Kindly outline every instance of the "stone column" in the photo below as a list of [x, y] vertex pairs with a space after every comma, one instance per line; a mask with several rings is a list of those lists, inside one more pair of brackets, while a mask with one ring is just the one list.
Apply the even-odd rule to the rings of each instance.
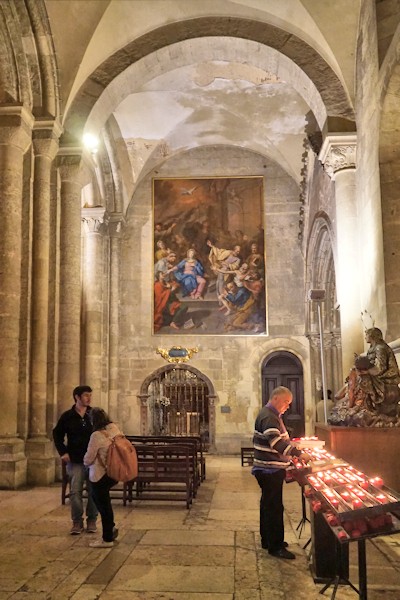
[[29, 437], [26, 444], [26, 453], [28, 460], [27, 480], [29, 484], [46, 485], [54, 481], [55, 472], [53, 443], [47, 436], [46, 428], [47, 398], [47, 384], [49, 284], [50, 237], [51, 233], [50, 214], [52, 165], [58, 150], [58, 140], [61, 133], [61, 126], [52, 120], [40, 120], [35, 122], [33, 132], [34, 166], [32, 231], [32, 315], [31, 330], [30, 397]]
[[58, 416], [73, 405], [72, 391], [77, 385], [84, 384], [80, 377], [81, 311], [81, 191], [82, 187], [81, 152], [80, 148], [72, 149], [65, 148], [60, 150], [58, 158], [58, 163], [61, 182], [60, 195], [61, 199], [60, 216], [60, 263], [59, 276], [60, 280], [59, 307], [58, 360], [57, 386], [58, 390]]
[[360, 282], [359, 277], [361, 267], [358, 243], [358, 230], [355, 179], [356, 157], [356, 134], [329, 134], [325, 140], [319, 158], [323, 164], [326, 172], [335, 182], [336, 216], [337, 249], [336, 272], [336, 278], [337, 298], [340, 305], [340, 309], [342, 344], [342, 361], [343, 371], [346, 376], [354, 362], [354, 352], [361, 353], [364, 348], [363, 330], [360, 316], [361, 312]]
[[[85, 349], [84, 364], [85, 381], [93, 388], [93, 405], [102, 406], [101, 396], [103, 375], [104, 335], [103, 329], [104, 325], [103, 311], [104, 301], [105, 267], [104, 260], [104, 234], [107, 228], [108, 220], [108, 215], [103, 207], [82, 208], [82, 219], [84, 238], [83, 265], [83, 312]], [[108, 406], [102, 407], [108, 412]]]
[[109, 308], [109, 409], [110, 419], [118, 421], [118, 401], [119, 379], [119, 307], [120, 299], [119, 295], [120, 285], [121, 240], [122, 230], [124, 223], [123, 214], [115, 213], [110, 216], [109, 230], [110, 234], [110, 285]]
[[0, 218], [2, 224], [0, 238], [0, 332], [0, 403], [1, 407], [0, 430], [0, 484], [2, 488], [14, 489], [26, 483], [26, 459], [24, 453], [24, 441], [18, 437], [17, 425], [18, 409], [20, 316], [21, 280], [22, 236], [21, 229], [24, 155], [30, 146], [32, 137], [33, 117], [26, 109], [20, 106], [0, 106]]

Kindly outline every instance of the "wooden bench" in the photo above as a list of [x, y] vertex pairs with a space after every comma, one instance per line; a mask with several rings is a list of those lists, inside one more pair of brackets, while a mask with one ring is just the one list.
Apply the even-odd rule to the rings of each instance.
[[[205, 479], [206, 473], [204, 450], [204, 445], [201, 436], [132, 436], [128, 435], [126, 436], [136, 447], [140, 445], [151, 445], [164, 446], [174, 444], [187, 447], [189, 455], [189, 471], [192, 481], [192, 486], [191, 497], [195, 497], [200, 483]], [[110, 489], [110, 496], [112, 500], [122, 499], [125, 506], [128, 496], [132, 501], [132, 484], [124, 485], [120, 483]], [[65, 463], [62, 463], [62, 478], [61, 499], [63, 506], [69, 497], [69, 479], [66, 470]], [[86, 489], [84, 489], [84, 497], [87, 497]]]
[[249, 466], [253, 465], [254, 459], [254, 448], [249, 446], [242, 446], [241, 449], [241, 466]]
[[152, 500], [185, 501], [189, 510], [194, 494], [194, 474], [195, 468], [193, 448], [182, 444], [161, 444], [135, 443], [138, 460], [138, 476], [133, 481], [123, 484], [123, 504], [133, 501], [133, 486], [136, 490], [135, 498], [139, 500]]
[[204, 444], [200, 436], [136, 436], [127, 435], [126, 437], [134, 444], [154, 444], [158, 445], [173, 444], [182, 444], [193, 448], [193, 452], [195, 461], [195, 470], [194, 475], [195, 495], [200, 482], [205, 480], [206, 474], [206, 465], [204, 451]]

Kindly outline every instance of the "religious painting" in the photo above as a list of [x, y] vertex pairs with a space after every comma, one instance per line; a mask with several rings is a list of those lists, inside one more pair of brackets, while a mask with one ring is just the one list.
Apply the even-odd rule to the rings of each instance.
[[264, 198], [262, 177], [214, 177], [210, 178], [153, 178], [154, 256], [154, 271], [153, 334], [224, 335], [267, 335], [264, 235]]

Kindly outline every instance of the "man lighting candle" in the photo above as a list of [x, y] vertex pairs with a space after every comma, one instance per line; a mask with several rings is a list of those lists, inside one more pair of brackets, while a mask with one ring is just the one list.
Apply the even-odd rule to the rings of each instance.
[[283, 482], [285, 478], [285, 472], [290, 463], [291, 457], [296, 457], [305, 462], [312, 460], [309, 454], [301, 451], [290, 443], [288, 433], [281, 417], [289, 407], [292, 401], [292, 392], [287, 388], [282, 386], [274, 389], [271, 394], [269, 401], [261, 410], [256, 419], [253, 441], [254, 449], [254, 460], [252, 473], [256, 478], [261, 489], [260, 510], [260, 531], [262, 547], [268, 550], [269, 554], [278, 558], [287, 559], [295, 559], [295, 555], [287, 549], [287, 544], [284, 540], [284, 524], [283, 515], [284, 509], [282, 496], [283, 492]]

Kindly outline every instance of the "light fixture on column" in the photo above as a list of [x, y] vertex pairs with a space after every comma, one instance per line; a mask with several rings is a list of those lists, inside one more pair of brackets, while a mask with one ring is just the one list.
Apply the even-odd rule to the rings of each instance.
[[327, 396], [326, 375], [325, 370], [324, 349], [323, 332], [321, 312], [321, 304], [325, 299], [326, 294], [325, 290], [317, 289], [309, 290], [308, 295], [309, 301], [317, 303], [318, 317], [319, 328], [320, 344], [320, 357], [321, 365], [322, 385], [323, 391], [324, 413], [324, 419], [326, 425], [327, 423]]
[[98, 137], [91, 133], [85, 133], [83, 136], [83, 143], [84, 145], [92, 154], [96, 154], [98, 150], [99, 144], [99, 142]]

